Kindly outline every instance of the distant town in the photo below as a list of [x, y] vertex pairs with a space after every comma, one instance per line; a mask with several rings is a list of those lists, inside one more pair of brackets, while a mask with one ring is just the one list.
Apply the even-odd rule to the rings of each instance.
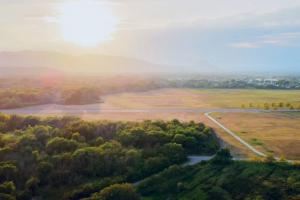
[[182, 77], [172, 78], [168, 79], [168, 84], [174, 87], [201, 88], [241, 88], [270, 89], [300, 89], [300, 77], [257, 77], [253, 76], [249, 77], [231, 77], [227, 76], [223, 77], [205, 77], [199, 76], [201, 77]]

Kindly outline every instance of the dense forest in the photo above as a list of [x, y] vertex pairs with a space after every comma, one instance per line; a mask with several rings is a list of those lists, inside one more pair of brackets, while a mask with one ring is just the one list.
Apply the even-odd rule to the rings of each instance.
[[300, 200], [300, 165], [294, 165], [283, 162], [275, 162], [270, 159], [264, 162], [260, 162], [254, 161], [250, 162], [242, 161], [232, 161], [229, 151], [221, 150], [211, 161], [193, 166], [183, 167], [176, 165], [172, 166], [160, 173], [150, 177], [138, 185], [138, 192], [142, 194], [147, 200], [231, 200]]
[[[35, 117], [25, 117], [1, 114], [0, 121], [0, 199], [12, 200], [17, 199], [23, 200], [30, 199], [65, 199], [71, 200], [88, 198], [93, 199], [121, 199], [129, 199], [133, 200], [139, 198], [132, 185], [127, 183], [134, 183], [160, 171], [172, 165], [186, 162], [188, 154], [197, 154], [212, 155], [219, 149], [219, 145], [212, 130], [201, 123], [190, 122], [185, 124], [175, 120], [166, 122], [160, 121], [146, 121], [138, 123], [132, 122], [111, 122], [105, 121], [89, 122], [73, 117], [53, 117], [42, 119]], [[109, 198], [112, 194], [113, 198]]]
[[[177, 120], [167, 121], [121, 122], [111, 122], [107, 121], [89, 122], [73, 117], [51, 117], [43, 119], [29, 116], [28, 117], [0, 114], [0, 199], [7, 200], [45, 199], [80, 200], [138, 200], [142, 199], [149, 200], [200, 200], [229, 200], [233, 199], [242, 200], [298, 200], [300, 196], [300, 165], [283, 162], [276, 162], [270, 158], [263, 161], [233, 161], [228, 150], [219, 150], [219, 145], [212, 130], [201, 123], [190, 122], [184, 123]], [[217, 154], [213, 159], [194, 166], [183, 166], [188, 154], [208, 155]]]

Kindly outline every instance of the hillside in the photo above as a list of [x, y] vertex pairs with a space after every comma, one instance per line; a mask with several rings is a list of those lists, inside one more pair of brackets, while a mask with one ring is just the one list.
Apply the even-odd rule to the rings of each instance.
[[30, 74], [36, 75], [42, 73], [60, 73], [87, 74], [91, 75], [107, 73], [138, 73], [147, 72], [150, 70], [153, 72], [160, 70], [160, 66], [149, 62], [137, 59], [115, 56], [96, 54], [86, 54], [82, 55], [68, 54], [54, 52], [24, 51], [17, 52], [0, 52], [0, 74], [3, 75], [32, 75]]

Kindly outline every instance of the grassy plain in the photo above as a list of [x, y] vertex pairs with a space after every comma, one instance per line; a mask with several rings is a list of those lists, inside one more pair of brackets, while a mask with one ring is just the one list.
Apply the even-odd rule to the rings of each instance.
[[[265, 102], [270, 104], [282, 102], [291, 104], [297, 107], [300, 105], [300, 90], [268, 90], [246, 89], [162, 89], [144, 92], [124, 93], [109, 95], [104, 98], [103, 108], [132, 109], [141, 109], [178, 108], [186, 109], [209, 108], [240, 108], [242, 104], [248, 105], [251, 103], [255, 105], [259, 104], [262, 106]], [[225, 142], [228, 147], [237, 154], [247, 155], [249, 156], [253, 155], [250, 151], [209, 120], [201, 113], [173, 112], [157, 113], [103, 113], [97, 116], [99, 119], [122, 120], [128, 120], [132, 121], [150, 119], [158, 119], [167, 120], [175, 118], [185, 121], [193, 120], [202, 122], [214, 128], [218, 134]], [[281, 123], [279, 118], [272, 115], [268, 119], [267, 123], [275, 124], [277, 128], [268, 130], [270, 135], [274, 131], [278, 136], [277, 132], [285, 129], [284, 135], [292, 134], [300, 130], [297, 126], [297, 118], [292, 120], [287, 123], [286, 116]], [[297, 152], [291, 152], [296, 150], [290, 150], [284, 154], [285, 150], [285, 145], [298, 145], [297, 141], [286, 140], [282, 143], [278, 137], [278, 140], [273, 139], [272, 143], [277, 143], [277, 146], [267, 150], [290, 157], [300, 157]], [[265, 119], [257, 119], [252, 115], [241, 114], [232, 120], [238, 125], [241, 120], [246, 122], [248, 119], [243, 116], [253, 116], [251, 123], [257, 124]], [[250, 143], [261, 148], [267, 145], [262, 145], [260, 139], [252, 137]], [[86, 119], [95, 118], [91, 116], [86, 116]], [[255, 128], [251, 131], [255, 132]], [[259, 127], [256, 131], [260, 131]]]
[[290, 159], [300, 159], [300, 112], [296, 113], [213, 113], [212, 115], [219, 121], [228, 128], [232, 130], [242, 138], [259, 150], [266, 153], [270, 153], [280, 157], [281, 156]]
[[[182, 121], [193, 121], [202, 122], [215, 129], [218, 135], [235, 154], [247, 155], [252, 156], [251, 152], [232, 137], [226, 133], [219, 127], [204, 116], [204, 113], [198, 113], [188, 112], [179, 109], [197, 109], [228, 108], [240, 108], [242, 104], [246, 105], [250, 103], [257, 104], [286, 102], [296, 105], [300, 105], [300, 90], [276, 90], [224, 89], [161, 89], [152, 91], [142, 92], [119, 93], [103, 96], [104, 103], [92, 106], [97, 112], [89, 112], [91, 105], [81, 105], [74, 108], [76, 112], [69, 106], [65, 109], [63, 107], [55, 108], [47, 106], [35, 110], [31, 110], [24, 112], [30, 115], [46, 116], [53, 115], [66, 115], [71, 114], [82, 118], [86, 120], [102, 120], [125, 121], [162, 120], [170, 120], [176, 118]], [[257, 147], [267, 151], [273, 151], [279, 154], [290, 155], [287, 157], [300, 157], [298, 153], [300, 149], [294, 148], [298, 144], [299, 140], [287, 140], [283, 141], [277, 136], [278, 140], [273, 140], [272, 143], [276, 143], [277, 147], [270, 148], [267, 142], [261, 141], [263, 138], [251, 136], [248, 141]], [[231, 117], [229, 127], [235, 123], [237, 127], [233, 127], [235, 131], [239, 131], [238, 126], [247, 132], [259, 132], [264, 129], [258, 128], [267, 119], [263, 118], [257, 118], [250, 114], [223, 114]], [[292, 120], [280, 119], [271, 115], [266, 122], [270, 124], [269, 135], [275, 130], [275, 135], [289, 135], [300, 130], [298, 126], [300, 117]], [[285, 154], [283, 153], [285, 145], [292, 145], [293, 149], [291, 149]], [[131, 109], [135, 110], [142, 109], [148, 110], [150, 112], [125, 112]], [[249, 131], [246, 126], [248, 121], [253, 125]], [[246, 123], [244, 129], [240, 122]], [[23, 111], [27, 108], [22, 108], [18, 111]], [[169, 109], [160, 112], [159, 109]], [[272, 124], [277, 128], [273, 129]], [[111, 112], [106, 110], [113, 110]], [[22, 114], [22, 112], [15, 114]]]
[[296, 109], [300, 104], [300, 90], [268, 90], [246, 89], [161, 89], [145, 92], [124, 93], [109, 95], [104, 97], [104, 102], [103, 107], [144, 109], [147, 108], [215, 108], [240, 108], [242, 104], [247, 105], [251, 103], [255, 105], [260, 104], [261, 106], [265, 103], [278, 103], [283, 102], [292, 104]]

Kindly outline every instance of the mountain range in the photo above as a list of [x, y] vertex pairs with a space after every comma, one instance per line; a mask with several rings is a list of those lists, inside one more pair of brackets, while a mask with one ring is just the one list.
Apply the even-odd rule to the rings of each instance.
[[117, 56], [92, 54], [74, 55], [55, 52], [35, 51], [20, 51], [16, 52], [0, 52], [0, 76], [15, 75], [37, 75], [43, 73], [60, 73], [83, 74], [91, 75], [100, 74], [111, 74], [134, 73], [138, 73], [157, 72], [162, 70], [161, 66], [150, 62], [133, 58], [129, 58]]

